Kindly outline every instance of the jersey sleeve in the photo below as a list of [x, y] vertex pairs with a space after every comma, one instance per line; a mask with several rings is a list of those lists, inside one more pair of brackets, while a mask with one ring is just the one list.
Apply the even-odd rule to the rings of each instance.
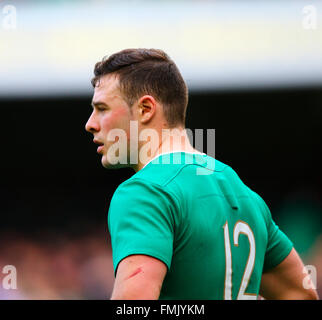
[[108, 225], [111, 238], [113, 261], [114, 271], [116, 276], [117, 268], [122, 259], [134, 254], [142, 254], [151, 256], [160, 260], [170, 269], [173, 250], [174, 228], [174, 216], [176, 207], [170, 194], [165, 191], [162, 187], [141, 179], [132, 179], [119, 186], [112, 198], [108, 214]]
[[260, 205], [266, 221], [267, 229], [267, 245], [265, 254], [263, 271], [265, 272], [281, 263], [289, 254], [293, 248], [293, 244], [290, 240], [280, 229], [276, 224], [273, 219], [270, 211], [264, 200], [256, 194], [259, 204]]

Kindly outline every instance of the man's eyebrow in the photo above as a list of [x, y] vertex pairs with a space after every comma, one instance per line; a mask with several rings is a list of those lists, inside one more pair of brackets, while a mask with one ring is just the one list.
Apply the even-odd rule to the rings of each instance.
[[108, 106], [105, 102], [101, 101], [92, 101], [91, 105], [93, 108], [98, 106], [101, 105], [108, 107]]

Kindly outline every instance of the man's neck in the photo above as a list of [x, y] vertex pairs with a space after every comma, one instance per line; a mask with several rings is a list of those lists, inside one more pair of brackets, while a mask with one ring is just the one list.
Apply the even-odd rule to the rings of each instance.
[[[183, 128], [177, 128], [173, 129], [166, 129], [160, 130], [159, 135], [161, 142], [153, 147], [153, 144], [151, 144], [151, 150], [145, 158], [141, 160], [139, 155], [139, 160], [137, 165], [133, 166], [133, 169], [137, 172], [141, 170], [146, 164], [150, 162], [157, 157], [162, 154], [177, 152], [181, 152], [200, 153], [200, 152], [193, 148], [189, 140], [186, 130]], [[141, 144], [143, 145], [139, 145], [139, 151], [138, 153], [140, 156], [140, 149], [146, 144]]]

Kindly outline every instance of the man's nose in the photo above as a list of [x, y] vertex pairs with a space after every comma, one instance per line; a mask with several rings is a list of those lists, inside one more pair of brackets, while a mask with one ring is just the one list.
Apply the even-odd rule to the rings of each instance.
[[95, 113], [92, 113], [87, 122], [85, 126], [85, 130], [91, 133], [98, 132], [99, 130], [99, 124], [97, 120], [95, 119], [94, 114]]

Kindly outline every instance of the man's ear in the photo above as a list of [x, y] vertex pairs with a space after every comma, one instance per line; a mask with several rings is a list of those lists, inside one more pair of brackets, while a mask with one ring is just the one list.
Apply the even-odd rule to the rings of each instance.
[[139, 99], [138, 103], [139, 117], [139, 121], [143, 124], [145, 124], [152, 120], [156, 112], [156, 102], [153, 96], [148, 95], [144, 95]]

